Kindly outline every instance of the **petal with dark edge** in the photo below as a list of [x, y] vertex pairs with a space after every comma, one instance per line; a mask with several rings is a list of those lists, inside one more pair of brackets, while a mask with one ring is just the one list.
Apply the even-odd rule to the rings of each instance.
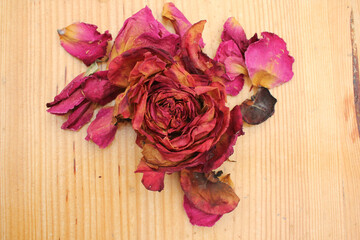
[[245, 53], [245, 62], [251, 79], [254, 86], [261, 86], [267, 88], [272, 88], [280, 85], [286, 82], [290, 81], [293, 76], [292, 66], [294, 62], [294, 58], [290, 56], [288, 50], [287, 50], [285, 41], [275, 34], [266, 32], [263, 32], [262, 35], [263, 38], [256, 42], [250, 45]]
[[148, 171], [150, 172], [145, 172], [143, 173], [142, 182], [146, 189], [150, 190], [151, 191], [162, 191], [164, 187], [164, 179], [165, 173], [152, 171]]
[[210, 181], [207, 178], [204, 173], [197, 172], [193, 172], [186, 169], [181, 171], [180, 176], [180, 183], [183, 190], [186, 196], [193, 205], [198, 209], [206, 213], [210, 214], [221, 215], [230, 212], [235, 209], [238, 204], [239, 199], [231, 187], [217, 179]]
[[119, 32], [116, 38], [113, 46], [111, 52], [109, 61], [111, 62], [113, 59], [124, 52], [133, 48], [146, 47], [154, 47], [159, 48], [168, 52], [174, 56], [178, 48], [180, 39], [178, 35], [168, 32], [164, 26], [153, 17], [151, 10], [147, 6], [126, 20], [123, 26]]
[[72, 112], [69, 116], [67, 121], [62, 124], [61, 128], [63, 129], [67, 129], [75, 131], [79, 130], [79, 129], [90, 121], [93, 115], [96, 105], [92, 103], [89, 101], [85, 101]]
[[188, 198], [184, 194], [184, 201], [183, 205], [186, 213], [189, 218], [191, 224], [193, 225], [210, 227], [214, 225], [222, 216], [223, 215], [219, 215], [209, 214], [204, 212], [195, 207]]
[[[163, 9], [162, 16], [170, 20], [172, 23], [177, 34], [181, 37], [183, 37], [183, 36], [186, 32], [192, 25], [186, 18], [179, 9], [177, 9], [175, 5], [173, 3], [169, 2], [164, 4]], [[203, 48], [205, 45], [202, 39], [199, 42], [200, 47]]]
[[226, 132], [221, 137], [218, 143], [205, 154], [204, 156], [206, 160], [203, 170], [204, 172], [208, 172], [221, 166], [223, 162], [227, 160], [229, 156], [233, 155], [233, 147], [235, 144], [238, 136], [245, 134], [242, 129], [243, 124], [241, 112], [239, 104], [231, 110], [230, 115], [230, 123], [228, 128]]
[[113, 39], [107, 30], [104, 34], [100, 34], [96, 29], [99, 28], [95, 25], [78, 22], [79, 23], [74, 23], [58, 31], [59, 36], [61, 44], [67, 52], [81, 60], [88, 66], [95, 62], [96, 60], [105, 56], [106, 54], [107, 42]]
[[243, 119], [246, 123], [254, 125], [262, 123], [274, 114], [274, 107], [277, 101], [270, 93], [268, 89], [264, 88], [259, 88], [256, 94], [249, 99], [246, 100], [240, 105]]
[[90, 124], [87, 130], [87, 134], [86, 140], [91, 140], [101, 148], [105, 148], [106, 147], [112, 142], [114, 138], [116, 133], [117, 127], [113, 122], [113, 107], [105, 107], [101, 109], [100, 110], [97, 115], [95, 120]]

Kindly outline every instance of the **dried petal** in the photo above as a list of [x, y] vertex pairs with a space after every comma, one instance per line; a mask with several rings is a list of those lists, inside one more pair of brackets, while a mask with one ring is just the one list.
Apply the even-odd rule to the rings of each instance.
[[146, 189], [153, 191], [162, 191], [164, 187], [164, 178], [165, 174], [161, 172], [150, 171], [148, 172], [144, 172], [143, 175], [142, 182]]
[[180, 183], [183, 190], [186, 196], [193, 205], [198, 209], [206, 213], [210, 214], [221, 215], [230, 212], [235, 209], [238, 204], [239, 199], [231, 187], [225, 183], [222, 182], [217, 179], [217, 181], [209, 181], [204, 173], [197, 172], [193, 172], [186, 169], [181, 171], [180, 178]]
[[229, 156], [233, 155], [233, 147], [235, 144], [238, 136], [245, 134], [242, 129], [243, 123], [240, 108], [241, 107], [237, 105], [231, 110], [230, 115], [231, 115], [230, 119], [230, 123], [228, 128], [225, 134], [223, 134], [219, 141], [209, 152], [207, 156], [206, 162], [203, 169], [204, 172], [208, 172], [221, 166], [223, 162], [227, 160]]
[[277, 101], [270, 93], [268, 89], [266, 88], [259, 88], [256, 94], [251, 97], [251, 99], [248, 99], [243, 102], [240, 107], [243, 118], [243, 119], [246, 123], [254, 125], [262, 123], [274, 114], [274, 107]]
[[101, 104], [99, 105], [104, 105], [116, 98], [116, 97], [120, 92], [120, 88], [111, 84], [107, 77], [108, 71], [99, 71], [88, 77], [87, 78], [85, 82], [82, 87], [83, 88], [83, 92], [86, 98], [92, 102], [97, 103]]
[[242, 57], [231, 56], [227, 58], [224, 63], [225, 65], [226, 71], [226, 75], [230, 78], [228, 79], [233, 80], [240, 75], [244, 75], [247, 76], [248, 74], [245, 65], [245, 63]]
[[235, 96], [239, 94], [239, 93], [242, 89], [244, 85], [245, 81], [243, 75], [238, 75], [240, 76], [236, 76], [234, 80], [230, 81], [227, 77], [224, 76], [223, 78], [223, 82], [225, 86], [226, 90], [226, 93], [232, 96]]
[[217, 50], [214, 60], [219, 62], [224, 63], [227, 58], [231, 56], [234, 56], [241, 57], [242, 55], [238, 47], [234, 41], [233, 40], [229, 40], [227, 41], [221, 42]]
[[263, 38], [249, 46], [245, 54], [245, 60], [249, 75], [251, 79], [254, 86], [262, 86], [268, 88], [272, 88], [280, 85], [286, 82], [290, 81], [293, 76], [292, 66], [294, 62], [294, 58], [290, 56], [288, 51], [286, 48], [286, 44], [283, 39], [273, 33], [263, 32], [262, 34]]
[[[169, 2], [165, 3], [163, 9], [162, 16], [170, 20], [172, 23], [177, 34], [182, 38], [186, 32], [192, 25], [186, 18], [179, 9], [177, 9], [175, 5], [173, 3]], [[205, 45], [202, 39], [200, 39], [199, 44], [202, 49]]]
[[109, 61], [111, 61], [116, 57], [124, 52], [133, 48], [146, 47], [150, 47], [159, 48], [168, 52], [174, 56], [178, 48], [180, 39], [178, 35], [168, 32], [163, 25], [154, 18], [151, 11], [148, 7], [145, 7], [131, 17], [126, 20], [117, 37], [116, 38], [111, 52]]
[[96, 30], [98, 27], [94, 25], [78, 22], [79, 23], [74, 23], [58, 31], [59, 36], [61, 44], [67, 52], [83, 61], [87, 66], [91, 65], [93, 63], [98, 59], [104, 57], [106, 53], [107, 42], [113, 39], [107, 30], [104, 34], [101, 34]]
[[50, 105], [51, 106], [47, 111], [50, 113], [55, 114], [62, 115], [67, 113], [74, 108], [82, 103], [85, 99], [85, 97], [81, 90], [82, 89], [78, 89], [68, 97], [68, 98], [61, 101], [52, 106], [52, 103], [48, 104], [48, 106]]
[[114, 139], [117, 128], [117, 126], [112, 122], [113, 118], [113, 107], [105, 107], [101, 109], [100, 110], [97, 115], [95, 120], [90, 124], [87, 130], [88, 135], [85, 139], [89, 141], [90, 140], [91, 140], [101, 148], [104, 148], [108, 146], [113, 140]]
[[186, 213], [189, 218], [191, 224], [193, 225], [210, 227], [214, 225], [223, 215], [219, 215], [209, 214], [202, 211], [195, 207], [189, 199], [184, 194], [184, 201], [183, 205]]
[[79, 130], [79, 129], [90, 121], [93, 115], [96, 105], [92, 103], [89, 101], [84, 101], [81, 105], [76, 108], [69, 116], [67, 121], [62, 124], [61, 128], [63, 129], [67, 129], [75, 131]]

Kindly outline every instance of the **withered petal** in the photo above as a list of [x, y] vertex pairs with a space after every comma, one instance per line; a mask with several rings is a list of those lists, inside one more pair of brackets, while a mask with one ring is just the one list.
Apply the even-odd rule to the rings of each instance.
[[142, 182], [146, 189], [150, 190], [151, 191], [162, 191], [164, 187], [164, 178], [165, 174], [166, 173], [153, 171], [143, 172]]
[[53, 114], [62, 115], [67, 113], [74, 108], [82, 103], [85, 99], [85, 97], [81, 89], [79, 89], [74, 92], [67, 98], [59, 102], [52, 106], [47, 110], [48, 112]]
[[239, 199], [232, 188], [228, 185], [220, 181], [214, 182], [208, 180], [204, 173], [200, 172], [194, 172], [187, 169], [183, 169], [180, 174], [180, 183], [183, 190], [186, 196], [193, 205], [198, 209], [206, 213], [210, 214], [221, 215], [230, 212], [235, 209], [238, 204]]
[[60, 42], [64, 49], [73, 56], [81, 60], [88, 66], [89, 66], [93, 63], [98, 59], [104, 57], [106, 54], [107, 42], [112, 40], [111, 34], [107, 31], [103, 34], [101, 34], [96, 30], [98, 27], [94, 25], [81, 22], [77, 22], [79, 23], [74, 23], [58, 31]]
[[275, 110], [274, 109], [277, 99], [272, 96], [267, 88], [259, 88], [256, 94], [251, 97], [251, 99], [248, 99], [243, 102], [240, 106], [243, 118], [244, 121], [249, 124], [255, 125], [259, 124], [263, 122], [273, 115]]
[[91, 140], [101, 148], [104, 148], [108, 146], [113, 140], [115, 136], [117, 130], [117, 126], [113, 124], [113, 107], [105, 107], [101, 109], [100, 110], [97, 115], [95, 120], [90, 124], [87, 130], [87, 137], [85, 138], [87, 141]]
[[89, 101], [85, 101], [75, 109], [69, 116], [67, 121], [62, 124], [61, 128], [63, 129], [67, 129], [75, 131], [79, 130], [82, 127], [90, 121], [93, 115], [96, 105], [92, 103]]
[[195, 207], [195, 206], [184, 194], [184, 200], [183, 205], [186, 213], [192, 225], [203, 226], [210, 227], [214, 225], [223, 215], [221, 215], [209, 214], [202, 211]]

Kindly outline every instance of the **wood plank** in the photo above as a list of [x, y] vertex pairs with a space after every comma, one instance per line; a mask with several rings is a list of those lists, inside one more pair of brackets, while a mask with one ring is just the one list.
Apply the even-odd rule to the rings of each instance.
[[[161, 19], [163, 0], [67, 0], [61, 1], [29, 0], [1, 0], [0, 6], [0, 239], [243, 239], [360, 239], [360, 207], [358, 203], [360, 196], [360, 140], [356, 118], [353, 73], [353, 52], [351, 40], [350, 15], [353, 11], [353, 42], [360, 48], [360, 2], [355, 0], [301, 1], [284, 1], [197, 0], [173, 1], [191, 22], [207, 19], [203, 37], [206, 43], [205, 52], [213, 57], [219, 43], [223, 24], [228, 17], [235, 16], [248, 34], [265, 31], [275, 32], [286, 40], [290, 52], [295, 58], [294, 70], [295, 75], [292, 81], [271, 91], [278, 100], [275, 115], [262, 125], [245, 128], [246, 135], [239, 138], [232, 159], [235, 163], [226, 163], [221, 169], [231, 174], [241, 201], [236, 210], [226, 215], [212, 228], [203, 228], [190, 225], [182, 206], [182, 194], [177, 174], [166, 176], [164, 192], [158, 193], [149, 192], [141, 185], [141, 176], [133, 173], [142, 152], [134, 143], [136, 135], [129, 125], [122, 126], [111, 146], [101, 151], [95, 144], [84, 141], [86, 128], [76, 133], [59, 129], [65, 118], [47, 114], [45, 105], [86, 66], [68, 54], [60, 47], [56, 30], [75, 21], [83, 21], [98, 25], [101, 32], [109, 29], [114, 38], [126, 18], [148, 4], [157, 19]], [[249, 94], [245, 91], [238, 97], [229, 99], [230, 107], [240, 103]]]

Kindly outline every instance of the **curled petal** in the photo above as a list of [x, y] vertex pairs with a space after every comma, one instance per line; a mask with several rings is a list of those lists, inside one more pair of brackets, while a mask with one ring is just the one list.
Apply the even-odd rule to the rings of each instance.
[[154, 18], [151, 11], [147, 6], [126, 20], [123, 26], [119, 32], [115, 40], [110, 56], [110, 61], [116, 57], [124, 52], [133, 48], [146, 47], [154, 47], [159, 48], [168, 52], [173, 55], [176, 53], [180, 40], [178, 35], [168, 32], [163, 25]]
[[86, 82], [82, 86], [85, 97], [92, 102], [97, 103], [101, 104], [99, 105], [104, 105], [116, 98], [116, 97], [120, 92], [120, 88], [111, 84], [107, 77], [108, 71], [99, 71], [88, 77], [87, 78]]
[[254, 86], [262, 86], [266, 88], [272, 88], [280, 85], [286, 82], [290, 81], [293, 76], [292, 66], [294, 62], [294, 58], [290, 56], [288, 51], [286, 48], [286, 44], [283, 39], [273, 33], [263, 32], [262, 34], [263, 38], [249, 46], [245, 54], [245, 62], [251, 79]]
[[150, 190], [151, 191], [162, 191], [164, 187], [164, 179], [165, 173], [152, 171], [148, 171], [150, 172], [145, 172], [143, 173], [142, 182], [146, 189]]
[[270, 93], [268, 89], [264, 88], [259, 88], [256, 94], [249, 99], [245, 100], [240, 106], [243, 119], [246, 123], [255, 125], [263, 122], [273, 115], [275, 110], [274, 111], [274, 107], [277, 101]]
[[184, 201], [183, 205], [186, 213], [189, 218], [191, 224], [193, 225], [210, 227], [214, 225], [223, 215], [219, 215], [209, 214], [202, 211], [195, 207], [189, 199], [184, 194]]
[[58, 31], [59, 36], [61, 44], [67, 52], [83, 61], [87, 66], [91, 65], [93, 63], [98, 59], [104, 57], [106, 53], [107, 42], [113, 39], [107, 30], [104, 34], [100, 34], [96, 29], [99, 27], [93, 25], [80, 22], [78, 23], [74, 23]]
[[[186, 18], [179, 9], [177, 9], [175, 5], [173, 3], [169, 2], [165, 3], [163, 9], [162, 16], [170, 20], [172, 23], [175, 29], [176, 32], [181, 38], [192, 25]], [[205, 45], [202, 39], [200, 39], [199, 44], [202, 49]]]
[[60, 115], [68, 113], [69, 111], [73, 109], [77, 106], [81, 104], [85, 99], [85, 97], [81, 89], [78, 89], [67, 98], [59, 102], [52, 106], [47, 110], [49, 113], [56, 114]]
[[228, 128], [226, 132], [221, 137], [219, 141], [213, 148], [209, 150], [208, 154], [206, 156], [206, 162], [203, 169], [204, 172], [208, 172], [221, 166], [223, 162], [227, 160], [229, 156], [233, 155], [233, 147], [235, 144], [238, 136], [245, 134], [242, 129], [243, 124], [241, 112], [239, 104], [231, 110], [230, 115], [230, 123]]
[[61, 128], [63, 129], [67, 129], [75, 131], [79, 130], [79, 129], [90, 121], [93, 115], [96, 105], [92, 103], [89, 101], [85, 101], [72, 112], [69, 116], [67, 121], [62, 124]]
[[186, 169], [181, 171], [180, 178], [180, 183], [183, 190], [186, 196], [191, 203], [198, 209], [204, 212], [209, 214], [220, 215], [230, 212], [235, 209], [238, 204], [239, 199], [231, 187], [225, 183], [221, 182], [213, 173], [209, 173], [210, 177], [203, 173], [195, 172]]
[[238, 47], [242, 54], [243, 53], [244, 53], [247, 48], [249, 44], [249, 42], [243, 29], [239, 22], [233, 17], [229, 17], [231, 18], [228, 18], [224, 25], [224, 29], [222, 33], [221, 37], [224, 42], [230, 40], [234, 41]]
[[101, 148], [104, 148], [108, 146], [113, 140], [114, 139], [117, 128], [117, 126], [113, 124], [113, 107], [105, 107], [101, 109], [100, 110], [97, 115], [95, 120], [90, 124], [87, 130], [87, 134], [86, 140], [91, 140]]

